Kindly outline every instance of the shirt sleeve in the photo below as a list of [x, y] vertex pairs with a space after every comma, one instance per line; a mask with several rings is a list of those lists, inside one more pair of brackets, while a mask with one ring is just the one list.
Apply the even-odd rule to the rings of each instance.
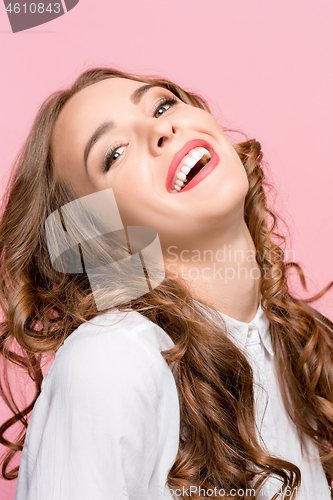
[[[48, 403], [44, 410], [41, 406], [36, 413], [43, 422], [43, 430], [35, 431], [38, 424], [33, 412], [30, 432], [41, 432], [35, 461], [27, 467], [30, 476], [28, 500], [131, 500], [156, 498], [149, 491], [149, 484], [158, 451], [159, 430], [162, 425], [157, 416], [162, 414], [158, 408], [164, 371], [169, 369], [160, 353], [152, 354], [143, 344], [120, 332], [112, 330], [106, 334], [87, 336], [63, 346], [61, 354], [55, 361], [47, 383]], [[37, 400], [36, 405], [44, 402]]]

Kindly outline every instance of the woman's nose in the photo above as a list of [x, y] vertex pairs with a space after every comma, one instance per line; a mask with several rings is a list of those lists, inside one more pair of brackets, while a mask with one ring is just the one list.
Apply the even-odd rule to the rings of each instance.
[[150, 125], [147, 131], [148, 135], [148, 146], [151, 153], [155, 156], [157, 156], [162, 153], [165, 147], [174, 139], [176, 135], [180, 133], [180, 129], [178, 125], [165, 118], [156, 118], [148, 125]]

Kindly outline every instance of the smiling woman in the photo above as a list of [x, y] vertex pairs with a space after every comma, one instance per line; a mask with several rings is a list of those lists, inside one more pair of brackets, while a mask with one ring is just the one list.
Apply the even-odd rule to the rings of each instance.
[[[293, 265], [304, 279], [301, 268], [295, 262], [285, 262], [282, 246], [284, 238], [276, 233], [277, 217], [267, 205], [260, 143], [252, 139], [233, 145], [202, 99], [167, 80], [138, 76], [98, 67], [82, 74], [70, 89], [53, 94], [41, 107], [17, 164], [4, 208], [0, 229], [1, 273], [0, 299], [5, 318], [1, 325], [1, 355], [27, 370], [36, 385], [36, 398], [26, 409], [18, 410], [4, 377], [0, 392], [15, 415], [0, 427], [0, 442], [9, 448], [1, 471], [7, 480], [18, 476], [16, 500], [104, 500], [126, 498], [190, 498], [232, 496], [236, 498], [286, 496], [315, 500], [331, 498], [329, 485], [333, 475], [333, 324], [309, 305], [331, 287], [304, 301], [290, 295], [286, 270]], [[55, 212], [69, 242], [68, 209], [74, 202], [94, 199], [111, 189], [126, 233], [124, 252], [131, 256], [130, 237], [133, 226], [150, 227], [159, 235], [165, 279], [142, 296], [135, 295], [136, 275], [101, 282], [99, 292], [111, 298], [105, 311], [96, 306], [80, 236], [75, 237], [82, 272], [61, 272], [54, 267], [45, 223]], [[24, 429], [14, 444], [4, 437], [6, 430], [19, 421]], [[41, 369], [41, 354], [55, 352], [55, 359], [44, 380]], [[80, 212], [82, 236], [95, 222], [94, 213]], [[92, 253], [106, 255], [115, 251], [107, 237]], [[20, 468], [8, 470], [12, 457], [23, 449]], [[98, 212], [107, 220], [115, 218], [101, 201]], [[208, 254], [209, 260], [182, 257]]]
[[[150, 226], [157, 230], [163, 249], [173, 241], [188, 243], [187, 233], [192, 240], [195, 234], [206, 232], [214, 225], [216, 230], [226, 224], [228, 219], [237, 217], [242, 220], [244, 199], [248, 190], [248, 180], [242, 162], [221, 128], [210, 113], [199, 107], [191, 105], [178, 98], [168, 89], [155, 85], [143, 85], [132, 79], [109, 78], [89, 86], [72, 96], [60, 113], [54, 128], [51, 145], [57, 179], [70, 184], [79, 197], [112, 187], [124, 226]], [[180, 183], [196, 166], [198, 160], [203, 156], [202, 147], [206, 148], [211, 158], [206, 167], [201, 170], [177, 194], [173, 193], [178, 178]], [[223, 203], [216, 204], [216, 185]], [[180, 171], [189, 164], [191, 168], [188, 174]], [[223, 163], [223, 168], [216, 168], [219, 163]]]

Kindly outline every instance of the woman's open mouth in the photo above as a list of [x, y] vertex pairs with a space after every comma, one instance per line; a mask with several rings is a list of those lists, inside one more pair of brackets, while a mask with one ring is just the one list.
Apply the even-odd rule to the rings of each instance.
[[209, 151], [204, 148], [194, 148], [184, 159], [182, 165], [179, 172], [177, 173], [175, 183], [172, 190], [173, 193], [177, 192], [183, 189], [206, 165], [210, 161], [211, 157]]
[[219, 161], [219, 158], [211, 147], [206, 141], [200, 140], [192, 140], [185, 144], [183, 148], [177, 152], [172, 161], [169, 169], [167, 181], [167, 188], [169, 192], [176, 193], [189, 189], [197, 184], [213, 170]]

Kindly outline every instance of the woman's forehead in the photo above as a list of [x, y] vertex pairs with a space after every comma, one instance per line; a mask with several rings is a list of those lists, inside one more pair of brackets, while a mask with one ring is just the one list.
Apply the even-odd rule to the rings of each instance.
[[115, 77], [117, 78], [109, 78], [88, 86], [73, 95], [64, 106], [58, 118], [67, 117], [73, 112], [79, 112], [83, 109], [87, 111], [96, 109], [96, 105], [105, 103], [106, 98], [109, 103], [118, 103], [123, 99], [129, 98], [132, 92], [141, 86], [144, 82]]
[[[117, 108], [128, 101], [132, 93], [138, 88], [143, 85], [144, 82], [115, 77], [106, 79], [88, 86], [75, 94], [67, 101], [56, 120], [52, 136], [52, 149], [58, 149], [59, 143], [63, 143], [65, 137], [72, 136], [75, 143], [75, 135], [84, 128], [90, 128], [97, 127], [100, 123], [100, 119], [106, 119], [111, 108]], [[106, 101], [108, 105], [106, 108]]]

